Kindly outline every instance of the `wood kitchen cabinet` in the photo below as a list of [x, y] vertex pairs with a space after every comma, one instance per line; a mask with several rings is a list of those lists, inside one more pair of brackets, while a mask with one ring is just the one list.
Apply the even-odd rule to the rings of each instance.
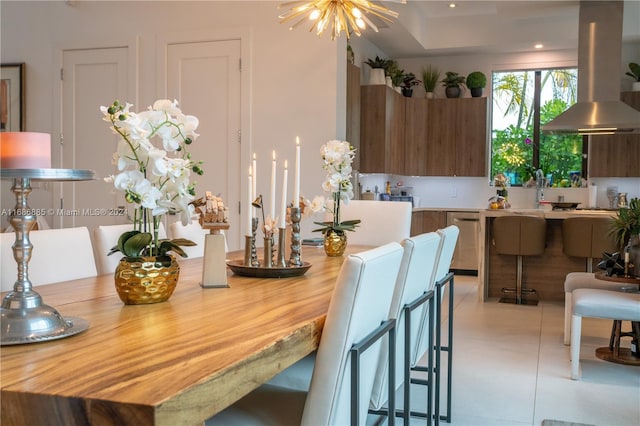
[[411, 230], [410, 232], [411, 236], [419, 235], [423, 233], [435, 231], [446, 227], [447, 223], [447, 215], [446, 211], [414, 211], [412, 214]]
[[366, 173], [383, 173], [404, 174], [404, 163], [405, 106], [404, 97], [385, 85], [370, 85], [361, 87], [360, 148], [358, 152], [360, 159], [360, 171]]
[[[361, 91], [360, 87], [360, 68], [355, 65], [348, 62], [347, 67], [346, 112], [346, 140], [359, 151], [360, 147]], [[355, 170], [360, 170], [360, 156], [356, 154], [353, 166]]]
[[426, 176], [486, 176], [487, 118], [487, 98], [483, 97], [473, 98], [435, 99], [428, 101], [426, 138], [427, 136], [426, 153]]
[[[615, 135], [603, 135], [591, 136], [589, 143], [589, 177], [640, 177], [640, 134], [617, 134]], [[623, 92], [620, 99], [640, 111], [640, 92]]]

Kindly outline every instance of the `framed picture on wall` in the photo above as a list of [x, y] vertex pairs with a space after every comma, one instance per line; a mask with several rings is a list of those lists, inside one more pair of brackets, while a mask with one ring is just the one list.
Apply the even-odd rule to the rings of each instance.
[[14, 63], [12, 64], [2, 64], [0, 72], [0, 132], [16, 132], [25, 130], [25, 102], [24, 98], [25, 92], [24, 88], [25, 82], [25, 63]]

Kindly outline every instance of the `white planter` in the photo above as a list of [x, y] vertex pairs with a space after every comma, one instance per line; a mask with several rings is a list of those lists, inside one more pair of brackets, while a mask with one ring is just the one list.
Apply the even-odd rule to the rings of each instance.
[[392, 88], [393, 87], [392, 80], [390, 76], [385, 76], [385, 82], [387, 86]]
[[373, 68], [370, 70], [369, 79], [369, 85], [385, 85], [386, 83], [385, 74], [384, 69], [380, 68]]
[[640, 91], [640, 82], [634, 82], [633, 84], [632, 82], [632, 86], [631, 90], [634, 91]]
[[434, 97], [434, 93], [432, 92], [426, 92], [425, 98], [426, 97], [428, 99], [433, 99]]

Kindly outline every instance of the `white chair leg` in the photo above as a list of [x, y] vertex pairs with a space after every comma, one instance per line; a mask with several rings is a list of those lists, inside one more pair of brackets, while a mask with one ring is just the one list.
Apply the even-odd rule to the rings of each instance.
[[579, 361], [580, 355], [581, 333], [581, 327], [582, 317], [577, 315], [572, 315], [571, 330], [571, 345], [570, 349], [571, 363], [571, 379], [576, 380], [580, 380], [580, 368]]
[[571, 328], [572, 306], [571, 292], [565, 292], [565, 296], [564, 319], [564, 345], [570, 345]]

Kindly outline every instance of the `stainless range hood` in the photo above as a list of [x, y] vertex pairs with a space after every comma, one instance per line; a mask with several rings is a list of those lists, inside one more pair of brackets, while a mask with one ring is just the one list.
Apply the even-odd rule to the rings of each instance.
[[541, 128], [544, 132], [555, 133], [603, 134], [640, 132], [640, 112], [620, 100], [621, 63], [622, 41], [623, 1], [584, 1], [580, 2], [579, 23], [578, 66], [578, 102]]

